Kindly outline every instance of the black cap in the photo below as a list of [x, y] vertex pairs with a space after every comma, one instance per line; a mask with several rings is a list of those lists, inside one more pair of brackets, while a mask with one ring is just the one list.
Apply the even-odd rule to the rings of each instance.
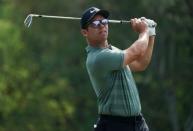
[[91, 7], [87, 9], [83, 12], [81, 19], [81, 23], [80, 21], [81, 27], [83, 29], [85, 29], [87, 25], [92, 19], [94, 16], [98, 14], [104, 17], [104, 18], [108, 18], [109, 14], [110, 13], [106, 10], [102, 10], [98, 8], [94, 7]]

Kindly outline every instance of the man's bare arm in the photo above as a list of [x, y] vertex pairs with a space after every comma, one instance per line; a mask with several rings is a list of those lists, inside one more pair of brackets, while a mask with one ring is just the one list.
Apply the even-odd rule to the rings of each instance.
[[137, 40], [128, 48], [124, 50], [124, 61], [123, 66], [129, 65], [130, 64], [134, 61], [138, 59], [145, 54], [146, 49], [147, 50], [149, 38], [148, 28], [146, 23], [143, 20], [139, 19], [134, 18], [136, 19], [131, 19], [131, 25], [134, 31], [138, 32], [139, 34], [139, 36]]
[[135, 60], [129, 64], [130, 69], [133, 71], [142, 71], [146, 69], [150, 62], [152, 57], [153, 48], [154, 46], [154, 42], [155, 36], [150, 36], [149, 39], [148, 46], [144, 54], [139, 57]]
[[128, 48], [124, 50], [124, 66], [126, 65], [130, 65], [131, 63], [137, 59], [138, 59], [145, 54], [145, 52], [148, 46], [149, 36], [148, 32], [146, 32], [148, 31], [144, 32], [140, 34], [139, 33], [139, 38]]

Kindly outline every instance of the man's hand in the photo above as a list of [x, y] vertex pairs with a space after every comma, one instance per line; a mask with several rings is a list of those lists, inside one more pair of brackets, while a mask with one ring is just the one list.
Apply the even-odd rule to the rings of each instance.
[[155, 36], [156, 34], [156, 30], [155, 29], [157, 25], [157, 24], [154, 20], [148, 19], [144, 18], [146, 17], [142, 17], [139, 19], [143, 20], [148, 24], [149, 36]]
[[141, 19], [133, 18], [135, 19], [131, 19], [131, 23], [132, 29], [138, 33], [142, 33], [147, 31], [148, 29], [148, 25], [146, 21], [142, 19]]

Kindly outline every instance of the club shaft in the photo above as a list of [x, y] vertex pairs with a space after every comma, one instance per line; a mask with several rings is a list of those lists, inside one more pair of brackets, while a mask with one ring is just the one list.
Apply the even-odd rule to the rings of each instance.
[[58, 16], [44, 15], [32, 14], [33, 17], [37, 17], [48, 18], [60, 19], [64, 19], [75, 20], [80, 20], [80, 18], [76, 17], [70, 17]]
[[[47, 18], [61, 19], [74, 20], [81, 20], [81, 18], [77, 17], [71, 17], [57, 16], [45, 15], [33, 14], [29, 14], [34, 17]], [[126, 23], [130, 23], [130, 21], [122, 20], [109, 20], [109, 23], [122, 23], [120, 24]]]

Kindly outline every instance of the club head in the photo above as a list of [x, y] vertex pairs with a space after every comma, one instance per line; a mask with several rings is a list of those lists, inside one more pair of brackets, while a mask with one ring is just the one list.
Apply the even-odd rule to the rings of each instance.
[[31, 26], [33, 18], [33, 15], [31, 14], [29, 14], [24, 21], [24, 25], [28, 28]]

